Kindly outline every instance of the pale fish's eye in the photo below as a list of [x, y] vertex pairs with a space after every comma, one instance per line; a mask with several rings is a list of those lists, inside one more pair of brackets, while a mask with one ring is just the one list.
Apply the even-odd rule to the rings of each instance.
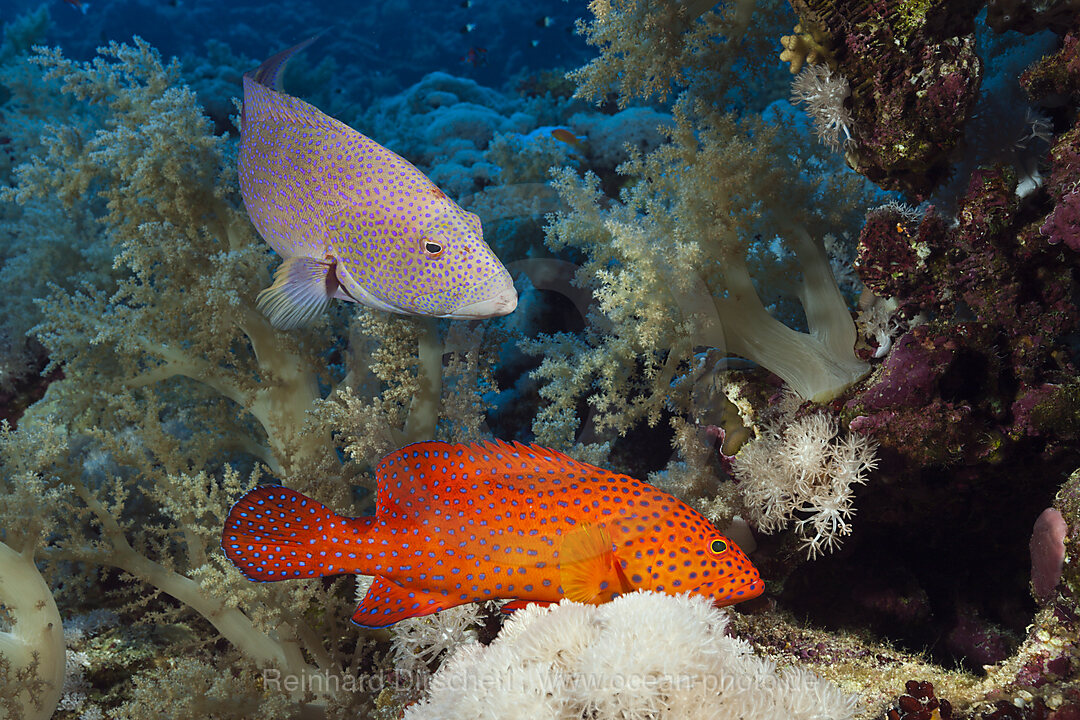
[[444, 246], [437, 238], [421, 238], [421, 246], [428, 257], [438, 257], [443, 252]]
[[715, 539], [711, 542], [710, 549], [714, 554], [720, 554], [726, 551], [728, 547], [727, 543], [721, 539]]

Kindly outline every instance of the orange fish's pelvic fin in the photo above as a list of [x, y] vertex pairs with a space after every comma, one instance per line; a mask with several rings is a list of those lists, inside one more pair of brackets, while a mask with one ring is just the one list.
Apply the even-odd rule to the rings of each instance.
[[353, 623], [366, 628], [382, 628], [396, 623], [404, 619], [428, 615], [461, 604], [440, 593], [432, 593], [404, 588], [384, 578], [377, 576], [352, 616]]
[[527, 600], [516, 600], [505, 603], [500, 609], [503, 614], [509, 614], [513, 612], [524, 608], [530, 605], [534, 604], [544, 608], [551, 606], [555, 603], [549, 601]]
[[582, 524], [574, 531], [564, 536], [559, 555], [561, 584], [565, 597], [576, 602], [595, 604], [606, 602], [618, 595], [629, 592], [632, 588], [613, 549], [613, 542], [608, 532], [601, 526]]
[[290, 330], [309, 324], [325, 311], [330, 301], [338, 293], [338, 283], [336, 275], [336, 262], [322, 261], [307, 257], [286, 258], [275, 274], [273, 284], [259, 293], [256, 302], [258, 309], [266, 315], [274, 327], [283, 330]]
[[222, 537], [222, 547], [226, 555], [246, 577], [252, 580], [265, 581], [318, 577], [355, 571], [339, 545], [330, 546], [325, 540], [327, 533], [342, 533], [351, 528], [356, 536], [372, 521], [366, 518], [345, 518], [330, 511], [326, 506], [299, 493], [280, 486], [263, 486], [250, 491], [233, 506], [226, 521]]

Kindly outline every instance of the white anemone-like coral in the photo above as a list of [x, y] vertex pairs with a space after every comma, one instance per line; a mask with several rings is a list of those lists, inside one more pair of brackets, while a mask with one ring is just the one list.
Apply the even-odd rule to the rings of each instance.
[[[852, 118], [844, 103], [850, 95], [850, 87], [846, 78], [834, 72], [826, 64], [812, 64], [803, 68], [792, 84], [792, 96], [795, 101], [805, 106], [807, 112], [813, 121], [819, 139], [833, 150], [839, 150], [851, 137]], [[845, 136], [842, 142], [840, 137], [842, 131]]]
[[836, 418], [824, 412], [815, 412], [797, 419], [780, 409], [780, 417], [762, 423], [757, 437], [741, 448], [734, 458], [732, 469], [749, 512], [749, 518], [759, 530], [769, 533], [784, 529], [795, 518], [795, 530], [810, 558], [835, 548], [851, 530], [853, 486], [867, 482], [867, 474], [877, 466], [877, 443], [868, 436], [854, 433], [841, 436]]
[[489, 647], [477, 643], [461, 646], [443, 665], [432, 680], [428, 698], [406, 710], [405, 720], [513, 718], [651, 720], [752, 718], [756, 720], [845, 719], [854, 715], [856, 700], [810, 672], [792, 668], [778, 670], [773, 663], [755, 656], [747, 642], [725, 634], [728, 616], [703, 597], [635, 592], [598, 607], [565, 601], [546, 609], [533, 605], [516, 612]]

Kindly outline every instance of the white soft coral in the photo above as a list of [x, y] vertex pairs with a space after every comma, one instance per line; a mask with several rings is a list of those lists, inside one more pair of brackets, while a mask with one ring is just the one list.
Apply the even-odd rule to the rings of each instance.
[[856, 698], [810, 672], [797, 668], [776, 669], [775, 664], [755, 655], [749, 643], [728, 634], [728, 615], [702, 596], [633, 592], [598, 606], [576, 604], [567, 600], [546, 609], [533, 604], [514, 613], [492, 644], [469, 643], [458, 648], [434, 675], [426, 699], [405, 709], [405, 720], [476, 720], [490, 718], [565, 720], [596, 718], [627, 720], [737, 720], [750, 717], [756, 720], [850, 720], [857, 710]]
[[834, 417], [820, 410], [795, 420], [787, 412], [761, 426], [757, 437], [742, 448], [734, 459], [732, 468], [752, 520], [762, 532], [773, 532], [786, 528], [794, 518], [794, 529], [811, 558], [835, 549], [851, 529], [853, 486], [867, 482], [867, 473], [877, 466], [876, 443], [867, 435], [853, 434], [839, 437], [839, 424]]
[[844, 144], [852, 137], [850, 131], [853, 121], [844, 101], [850, 96], [849, 82], [842, 75], [833, 72], [825, 63], [805, 66], [792, 83], [792, 96], [795, 101], [805, 106], [806, 111], [812, 120], [820, 140], [834, 150], [841, 148], [840, 133], [844, 134]]

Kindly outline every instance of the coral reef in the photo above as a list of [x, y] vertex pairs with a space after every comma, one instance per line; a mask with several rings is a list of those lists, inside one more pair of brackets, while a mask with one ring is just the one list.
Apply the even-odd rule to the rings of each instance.
[[921, 202], [946, 177], [950, 152], [959, 140], [980, 86], [982, 66], [975, 49], [974, 21], [980, 2], [889, 3], [879, 9], [872, 9], [864, 3], [793, 0], [803, 27], [817, 28], [823, 45], [829, 47], [830, 74], [835, 72], [853, 88], [850, 98], [850, 143], [845, 147], [846, 159], [853, 168], [886, 189], [902, 190]]
[[[966, 2], [595, 0], [577, 26], [595, 55], [572, 45], [572, 9], [385, 3], [369, 13], [380, 31], [327, 33], [327, 57], [297, 58], [285, 84], [415, 163], [465, 208], [482, 216], [486, 240], [516, 277], [521, 303], [513, 316], [475, 324], [396, 317], [341, 306], [304, 331], [276, 332], [253, 306], [276, 260], [254, 233], [236, 194], [235, 79], [278, 41], [282, 6], [221, 8], [236, 32], [226, 41], [191, 30], [212, 24], [205, 5], [105, 0], [77, 26], [63, 2], [6, 24], [0, 57], [0, 281], [7, 293], [0, 328], [0, 504], [0, 713], [12, 718], [283, 717], [758, 717], [1069, 720], [1080, 715], [1080, 379], [1080, 326], [1080, 44], [1074, 2]], [[374, 632], [349, 625], [363, 578], [258, 585], [244, 580], [218, 548], [222, 524], [236, 498], [256, 484], [285, 484], [351, 515], [371, 511], [375, 460], [412, 440], [473, 441], [493, 437], [541, 443], [663, 486], [739, 537], [766, 581], [766, 595], [729, 614], [690, 598], [632, 594], [601, 606], [528, 607], [506, 617], [493, 605], [468, 606]], [[318, 4], [288, 9], [296, 26], [323, 27], [329, 11]], [[129, 35], [138, 24], [183, 60], [164, 61], [152, 43]], [[385, 25], [416, 28], [406, 41], [387, 41]], [[123, 37], [89, 56], [97, 37]]]

